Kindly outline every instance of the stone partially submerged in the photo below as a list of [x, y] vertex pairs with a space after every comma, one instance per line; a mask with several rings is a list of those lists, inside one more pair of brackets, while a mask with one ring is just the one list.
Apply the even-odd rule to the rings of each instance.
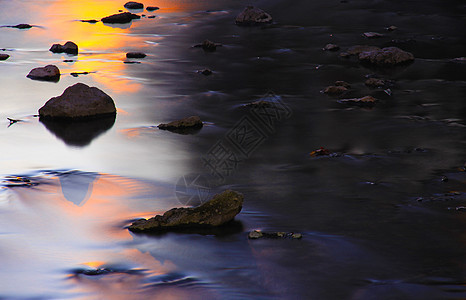
[[143, 219], [133, 222], [128, 229], [134, 232], [152, 232], [173, 230], [189, 228], [202, 228], [217, 227], [232, 221], [237, 214], [241, 211], [244, 197], [240, 193], [230, 190], [225, 191], [216, 195], [209, 201], [197, 207], [191, 208], [174, 208], [166, 212], [162, 215], [157, 215], [149, 219]]
[[132, 1], [125, 3], [124, 6], [125, 8], [130, 9], [143, 9], [144, 7], [143, 3], [136, 2]]
[[261, 9], [253, 6], [247, 6], [235, 19], [235, 23], [238, 25], [246, 25], [244, 26], [258, 25], [271, 23], [273, 21], [272, 16]]
[[5, 60], [9, 58], [10, 56], [7, 54], [5, 54], [1, 53], [0, 56], [0, 61], [3, 60]]
[[54, 53], [64, 53], [77, 55], [78, 53], [78, 45], [71, 41], [69, 41], [64, 44], [65, 45], [57, 44], [53, 44], [49, 50], [50, 51]]
[[40, 67], [32, 69], [26, 77], [35, 80], [54, 81], [58, 81], [60, 78], [60, 70], [54, 65], [48, 65], [44, 67]]
[[95, 87], [90, 87], [82, 83], [78, 83], [65, 89], [62, 95], [52, 98], [46, 102], [44, 106], [39, 109], [39, 117], [42, 119], [74, 119], [93, 118], [101, 116], [116, 115], [116, 110], [114, 102], [112, 98], [104, 92]]
[[414, 61], [414, 56], [409, 52], [404, 51], [399, 48], [395, 47], [387, 47], [382, 49], [367, 51], [359, 53], [359, 62], [370, 64], [376, 66], [393, 66], [411, 63]]
[[203, 124], [199, 116], [191, 116], [189, 117], [167, 123], [163, 123], [158, 125], [158, 128], [164, 130], [168, 130], [173, 131], [191, 129], [199, 129], [203, 127]]
[[105, 17], [100, 20], [104, 23], [113, 24], [122, 24], [131, 22], [134, 19], [138, 19], [142, 18], [138, 15], [128, 12], [124, 12], [122, 13], [116, 14]]

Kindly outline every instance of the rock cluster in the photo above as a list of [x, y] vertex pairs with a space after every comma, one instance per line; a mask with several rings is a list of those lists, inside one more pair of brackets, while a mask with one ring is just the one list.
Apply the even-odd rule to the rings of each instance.
[[49, 50], [50, 51], [54, 53], [64, 53], [77, 55], [78, 53], [78, 47], [74, 42], [70, 41], [69, 41], [64, 44], [65, 45], [57, 44], [53, 44]]

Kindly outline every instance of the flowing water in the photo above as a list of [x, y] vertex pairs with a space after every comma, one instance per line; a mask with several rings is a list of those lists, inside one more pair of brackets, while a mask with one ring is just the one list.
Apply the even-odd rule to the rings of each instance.
[[[123, 10], [124, 1], [24, 0], [0, 1], [0, 25], [32, 24], [30, 29], [0, 27], [0, 52], [11, 56], [0, 65], [0, 299], [466, 299], [466, 165], [466, 86], [465, 41], [466, 9], [465, 1], [311, 0], [304, 1], [162, 0], [144, 4], [160, 6], [156, 12], [132, 11], [147, 16], [126, 25], [91, 24], [80, 20], [98, 19]], [[174, 207], [199, 203], [217, 192], [230, 188], [245, 194], [244, 208], [232, 225], [217, 231], [155, 235], [134, 234], [125, 229], [134, 219], [153, 216]], [[36, 116], [39, 107], [77, 81], [100, 88], [113, 98], [117, 107], [117, 118], [71, 123], [41, 122]], [[360, 64], [355, 58], [342, 58], [340, 53], [357, 44], [400, 47], [417, 57], [412, 64], [394, 68], [374, 69]], [[274, 17], [274, 24], [261, 27], [238, 27], [233, 18], [250, 3], [265, 9]], [[198, 114], [205, 123], [200, 131], [183, 134], [159, 130], [155, 125]], [[25, 77], [31, 69], [55, 63], [63, 74], [58, 82], [34, 81]], [[301, 240], [281, 239], [248, 240], [249, 230], [302, 232]], [[72, 40], [80, 47], [78, 56], [49, 53], [50, 45]], [[339, 79], [351, 83], [351, 90], [342, 97], [328, 96], [321, 91]], [[347, 106], [337, 100], [371, 95], [379, 100], [373, 108]], [[363, 82], [373, 74], [391, 81], [385, 88], [368, 88]], [[274, 103], [271, 110], [255, 110], [243, 105], [261, 99]], [[223, 45], [212, 53], [193, 46], [207, 39]], [[126, 59], [125, 52], [142, 51], [148, 56], [140, 60]], [[323, 146], [334, 154], [327, 156], [308, 155]], [[369, 40], [361, 34], [372, 30], [385, 36]], [[321, 50], [328, 43], [338, 44], [342, 49], [335, 52]], [[197, 72], [207, 68], [214, 72], [208, 77]], [[385, 29], [392, 25], [399, 27], [392, 32]], [[89, 72], [74, 77], [73, 72]]]

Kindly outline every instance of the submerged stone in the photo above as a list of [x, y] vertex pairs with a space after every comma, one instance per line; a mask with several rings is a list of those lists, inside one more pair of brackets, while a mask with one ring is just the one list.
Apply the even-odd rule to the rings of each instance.
[[329, 86], [325, 88], [323, 92], [326, 94], [333, 95], [339, 95], [344, 93], [348, 91], [348, 89], [346, 87], [342, 86]]
[[129, 229], [130, 231], [137, 232], [163, 231], [194, 227], [214, 227], [222, 225], [233, 220], [236, 215], [241, 211], [244, 199], [243, 195], [235, 191], [228, 190], [216, 195], [209, 201], [197, 207], [191, 208], [174, 208], [166, 212], [162, 215], [158, 215], [146, 220], [144, 219], [133, 222]]
[[7, 54], [2, 54], [4, 53], [0, 54], [0, 61], [3, 60], [5, 60], [9, 58], [10, 56]]
[[69, 41], [64, 44], [65, 45], [57, 44], [53, 44], [49, 50], [50, 51], [54, 53], [64, 53], [77, 55], [78, 53], [78, 45], [71, 41]]
[[146, 54], [141, 52], [128, 52], [127, 54], [126, 52], [126, 57], [129, 58], [145, 58], [146, 56]]
[[144, 7], [143, 3], [136, 2], [132, 1], [125, 3], [124, 6], [125, 8], [130, 9], [143, 9]]
[[410, 62], [414, 61], [414, 56], [409, 52], [404, 51], [399, 48], [395, 47], [386, 47], [386, 48], [375, 50], [361, 52], [359, 55], [360, 62], [365, 63], [371, 64], [377, 66], [392, 66], [410, 63]]
[[375, 105], [376, 101], [376, 100], [374, 97], [370, 96], [364, 96], [366, 97], [359, 98], [343, 99], [338, 101], [339, 103], [353, 105], [365, 107], [371, 107]]
[[153, 6], [149, 6], [145, 8], [147, 9], [146, 10], [150, 12], [153, 11], [160, 9], [158, 8], [160, 7]]
[[273, 21], [272, 16], [261, 9], [253, 6], [247, 6], [235, 19], [235, 23], [238, 25], [257, 25], [270, 23]]
[[249, 232], [248, 237], [250, 239], [262, 239], [260, 238], [276, 239], [280, 238], [281, 239], [289, 238], [294, 239], [301, 239], [303, 234], [299, 233], [287, 232], [263, 232], [258, 230], [254, 230], [254, 231]]
[[49, 119], [62, 119], [89, 118], [99, 116], [113, 115], [116, 114], [116, 110], [114, 102], [112, 98], [104, 92], [95, 87], [90, 87], [82, 83], [78, 83], [65, 89], [62, 95], [52, 98], [46, 102], [44, 106], [39, 109], [39, 114], [40, 118]]
[[48, 65], [44, 67], [40, 67], [32, 69], [26, 77], [36, 80], [54, 81], [58, 81], [60, 78], [60, 70], [54, 65]]
[[326, 51], [337, 51], [341, 48], [338, 45], [334, 44], [328, 44], [324, 46], [323, 50]]

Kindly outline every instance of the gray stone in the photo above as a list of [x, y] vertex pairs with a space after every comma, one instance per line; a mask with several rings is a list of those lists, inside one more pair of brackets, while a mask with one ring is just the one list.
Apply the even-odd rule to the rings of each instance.
[[183, 129], [190, 128], [200, 128], [204, 125], [203, 124], [201, 120], [200, 117], [196, 116], [191, 116], [186, 118], [170, 122], [171, 123], [163, 123], [158, 125], [158, 129], [169, 130]]
[[116, 14], [105, 17], [100, 20], [104, 23], [113, 24], [122, 24], [131, 22], [134, 19], [140, 19], [140, 16], [133, 14], [129, 12], [125, 12], [117, 14]]
[[124, 6], [125, 8], [130, 9], [143, 9], [144, 7], [144, 5], [143, 4], [138, 2], [131, 1], [124, 4]]
[[32, 69], [27, 76], [28, 78], [36, 80], [57, 81], [60, 79], [60, 70], [54, 65], [48, 65], [44, 67], [40, 67]]
[[129, 230], [135, 232], [142, 232], [159, 231], [174, 230], [183, 228], [210, 227], [214, 227], [222, 225], [233, 220], [236, 215], [241, 211], [244, 197], [240, 193], [230, 190], [225, 191], [216, 195], [209, 201], [197, 207], [191, 208], [174, 208], [166, 212], [162, 215], [157, 215], [147, 220], [143, 219], [134, 222], [129, 226]]
[[116, 109], [113, 99], [108, 95], [96, 87], [90, 87], [82, 83], [78, 83], [67, 88], [61, 96], [54, 97], [47, 101], [43, 107], [39, 109], [39, 114], [40, 118], [49, 119], [68, 119], [91, 118], [99, 116], [116, 115]]
[[326, 44], [328, 45], [324, 46], [323, 50], [326, 51], [337, 51], [341, 48], [338, 45], [334, 44]]
[[0, 61], [8, 59], [10, 56], [7, 54], [0, 54]]
[[410, 62], [414, 61], [414, 56], [409, 52], [404, 51], [396, 47], [388, 47], [376, 50], [361, 52], [359, 55], [359, 59], [362, 63], [366, 63], [377, 66], [392, 66], [410, 63]]
[[385, 37], [383, 36], [385, 35], [375, 32], [366, 32], [362, 34], [364, 35], [363, 36], [370, 39], [375, 38]]
[[262, 10], [262, 9], [251, 6], [247, 6], [235, 19], [236, 24], [239, 25], [257, 25], [271, 23], [273, 20], [271, 15]]

